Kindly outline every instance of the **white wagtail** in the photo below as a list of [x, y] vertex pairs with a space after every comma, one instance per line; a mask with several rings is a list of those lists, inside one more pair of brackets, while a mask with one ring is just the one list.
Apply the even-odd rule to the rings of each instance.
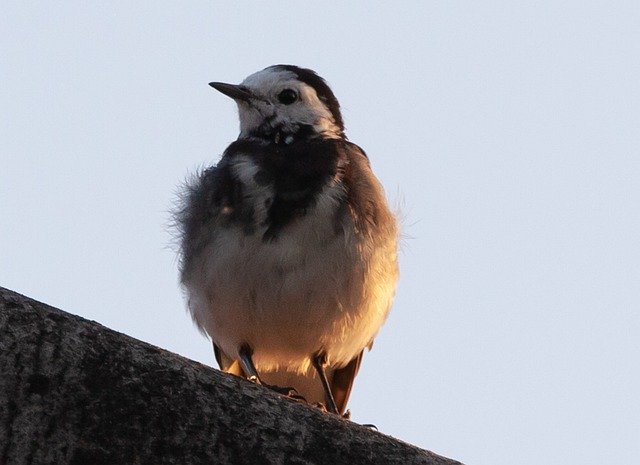
[[222, 370], [271, 386], [289, 386], [310, 403], [321, 404], [333, 413], [343, 414], [365, 348], [370, 348], [390, 309], [398, 278], [397, 255], [398, 226], [363, 149], [347, 140], [338, 101], [325, 81], [312, 70], [286, 65], [273, 65], [248, 77], [239, 85], [213, 82], [209, 85], [235, 100], [239, 109], [240, 135], [225, 151], [218, 165], [208, 168], [187, 185], [177, 220], [181, 235], [181, 277], [192, 318], [212, 339], [216, 358]]

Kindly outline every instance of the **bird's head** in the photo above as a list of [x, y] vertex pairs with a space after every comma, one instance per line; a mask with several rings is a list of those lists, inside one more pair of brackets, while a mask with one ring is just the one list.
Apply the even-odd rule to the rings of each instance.
[[313, 137], [334, 138], [344, 138], [344, 127], [338, 101], [325, 81], [312, 70], [290, 65], [274, 65], [251, 75], [238, 85], [215, 82], [209, 83], [212, 87], [235, 100], [239, 107], [240, 130], [240, 138], [253, 137], [269, 138], [290, 135], [294, 136], [298, 133]]

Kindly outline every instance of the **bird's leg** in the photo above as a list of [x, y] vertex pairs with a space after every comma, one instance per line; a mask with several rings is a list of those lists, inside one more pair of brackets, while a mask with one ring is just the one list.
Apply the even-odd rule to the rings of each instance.
[[258, 374], [252, 359], [252, 350], [246, 343], [239, 349], [239, 361], [241, 365], [243, 370], [247, 377], [247, 379], [257, 384], [261, 385], [263, 384]]
[[300, 396], [295, 388], [291, 387], [281, 387], [265, 383], [258, 374], [252, 359], [252, 349], [246, 344], [239, 349], [239, 361], [243, 370], [247, 377], [247, 379], [257, 384], [268, 388], [278, 393], [295, 400], [307, 402], [304, 397]]
[[326, 374], [325, 369], [327, 365], [327, 358], [326, 353], [321, 352], [313, 357], [312, 362], [314, 367], [318, 373], [324, 389], [326, 401], [328, 406], [328, 410], [333, 413], [340, 415], [333, 396]]

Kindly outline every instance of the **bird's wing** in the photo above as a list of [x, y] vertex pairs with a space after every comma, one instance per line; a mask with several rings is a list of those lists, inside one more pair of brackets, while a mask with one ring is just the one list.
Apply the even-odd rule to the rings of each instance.
[[214, 353], [217, 361], [221, 370], [235, 375], [237, 376], [246, 377], [240, 365], [238, 360], [235, 360], [229, 357], [214, 343], [213, 344]]
[[355, 377], [357, 374], [360, 366], [364, 351], [363, 350], [352, 360], [345, 367], [335, 370], [331, 382], [331, 390], [337, 407], [340, 414], [344, 414], [351, 391]]
[[386, 237], [397, 234], [394, 215], [389, 211], [383, 189], [379, 181], [373, 174], [366, 154], [359, 146], [348, 142], [344, 148], [349, 163], [345, 166], [342, 181], [347, 189], [347, 203], [357, 230], [362, 233], [380, 237]]
[[224, 157], [218, 165], [196, 174], [187, 183], [179, 207], [174, 214], [175, 223], [178, 231], [181, 248], [181, 268], [182, 282], [184, 283], [192, 271], [191, 267], [192, 259], [200, 253], [205, 245], [211, 242], [211, 235], [217, 231], [219, 226], [234, 222], [244, 224], [247, 216], [247, 207], [243, 202], [242, 186], [238, 180], [233, 177], [230, 167], [229, 157]]

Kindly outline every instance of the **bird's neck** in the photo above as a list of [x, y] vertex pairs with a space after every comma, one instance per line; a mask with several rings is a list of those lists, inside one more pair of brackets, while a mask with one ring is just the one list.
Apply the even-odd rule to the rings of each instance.
[[344, 138], [344, 134], [338, 134], [322, 132], [318, 131], [316, 127], [307, 124], [303, 124], [292, 126], [284, 124], [273, 126], [265, 124], [247, 133], [241, 133], [238, 139], [259, 139], [265, 142], [277, 145], [289, 145], [295, 142], [301, 142], [322, 139], [340, 139]]

